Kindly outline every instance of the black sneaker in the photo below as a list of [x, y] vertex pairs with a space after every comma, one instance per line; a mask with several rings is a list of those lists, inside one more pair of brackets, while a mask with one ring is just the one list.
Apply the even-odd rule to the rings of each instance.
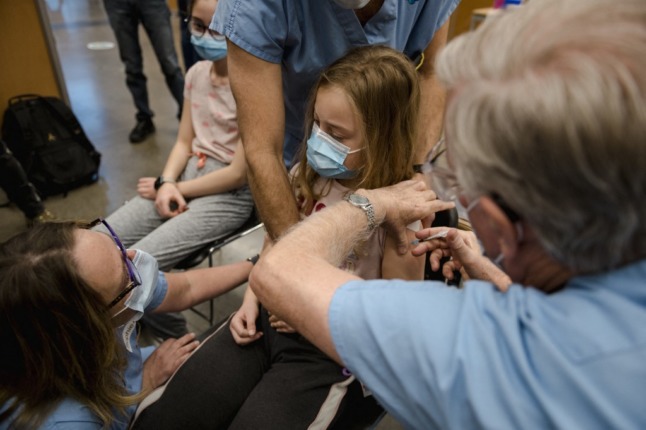
[[130, 143], [139, 143], [143, 141], [151, 134], [155, 131], [154, 125], [151, 119], [147, 117], [147, 119], [138, 120], [136, 125], [131, 132], [129, 136]]

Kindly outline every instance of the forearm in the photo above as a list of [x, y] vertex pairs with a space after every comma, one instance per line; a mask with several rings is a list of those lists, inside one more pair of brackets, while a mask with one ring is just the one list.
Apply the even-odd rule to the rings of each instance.
[[[358, 243], [368, 238], [371, 233], [368, 229], [368, 219], [364, 211], [346, 202], [340, 202], [332, 206], [334, 210], [318, 212], [308, 218], [306, 223], [299, 224], [298, 234], [290, 235], [286, 243], [290, 245], [290, 252], [300, 249], [286, 261], [290, 261], [290, 272], [294, 266], [302, 267], [306, 270], [308, 266], [302, 266], [296, 263], [295, 258], [300, 257], [306, 258], [317, 257], [335, 267], [339, 266], [351, 252]], [[305, 248], [306, 252], [302, 252]]]
[[179, 183], [177, 187], [185, 198], [191, 198], [222, 193], [237, 189], [241, 187], [247, 183], [247, 166], [245, 156], [244, 148], [240, 140], [238, 141], [233, 158], [229, 165], [209, 173], [203, 176]]
[[241, 187], [246, 184], [247, 180], [245, 172], [235, 168], [230, 165], [194, 179], [179, 182], [177, 186], [182, 195], [186, 198], [193, 198], [208, 195], [218, 194], [230, 191]]
[[161, 175], [165, 178], [176, 181], [184, 170], [191, 155], [189, 146], [188, 149], [186, 143], [178, 140], [172, 149]]
[[179, 128], [176, 142], [170, 153], [165, 166], [162, 172], [162, 176], [166, 179], [177, 180], [184, 170], [191, 156], [192, 148], [192, 142], [195, 135], [192, 125], [191, 112], [191, 102], [189, 98], [185, 98], [183, 104], [182, 116], [180, 120]]
[[294, 194], [281, 158], [269, 154], [265, 156], [248, 157], [248, 180], [260, 217], [263, 221], [268, 234], [272, 239], [276, 239], [285, 233], [290, 227], [299, 222], [299, 213]]
[[260, 303], [252, 288], [248, 287], [247, 287], [244, 294], [243, 298], [243, 302], [240, 308], [249, 306], [252, 307], [258, 307]]
[[420, 80], [421, 96], [418, 142], [419, 142], [415, 158], [415, 164], [422, 164], [425, 160], [427, 155], [440, 138], [442, 130], [444, 107], [446, 98], [446, 94], [444, 90], [434, 74]]
[[424, 162], [428, 153], [439, 139], [441, 135], [446, 95], [444, 88], [437, 78], [435, 70], [435, 62], [438, 54], [446, 44], [448, 36], [449, 19], [442, 27], [438, 29], [424, 52], [424, 62], [419, 69], [421, 99], [420, 102], [420, 108], [418, 145], [415, 162], [419, 164]]
[[298, 209], [282, 158], [285, 132], [285, 120], [281, 65], [267, 62], [252, 55], [228, 41], [228, 62], [231, 86], [238, 108], [238, 121], [248, 167], [248, 179], [258, 211], [272, 240], [279, 237], [292, 225], [299, 221]]
[[211, 298], [216, 297], [233, 289], [247, 281], [253, 264], [247, 261], [243, 261], [227, 265], [210, 268], [190, 270], [185, 272], [173, 272], [165, 274], [168, 284], [168, 291], [165, 299], [155, 312], [175, 312], [182, 311]]

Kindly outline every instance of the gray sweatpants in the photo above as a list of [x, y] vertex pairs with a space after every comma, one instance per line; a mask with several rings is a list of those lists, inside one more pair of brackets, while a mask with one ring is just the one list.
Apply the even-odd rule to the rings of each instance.
[[[154, 205], [154, 201], [136, 196], [105, 219], [118, 235], [125, 247], [143, 250], [156, 258], [162, 271], [168, 271], [189, 254], [215, 240], [230, 233], [242, 225], [250, 216], [253, 206], [253, 201], [249, 187], [245, 186], [229, 192], [195, 198], [187, 202], [189, 209], [178, 216], [165, 220], [160, 217]], [[144, 317], [144, 323], [148, 322], [155, 334], [165, 338], [180, 336], [186, 332], [185, 322], [180, 314], [181, 322], [175, 318], [153, 317], [159, 323], [161, 318], [168, 322], [160, 322], [168, 330], [157, 330], [159, 324], [154, 322], [148, 317]], [[197, 157], [191, 157], [179, 180], [185, 180], [197, 178], [227, 165], [212, 158], [207, 158], [205, 167], [197, 169]], [[95, 229], [105, 231], [101, 226]]]

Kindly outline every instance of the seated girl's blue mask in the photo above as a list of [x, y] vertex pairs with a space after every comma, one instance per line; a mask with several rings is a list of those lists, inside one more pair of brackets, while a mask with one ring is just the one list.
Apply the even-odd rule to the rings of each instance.
[[310, 167], [316, 171], [321, 177], [337, 179], [350, 179], [355, 177], [358, 172], [348, 169], [344, 164], [347, 155], [363, 150], [363, 148], [352, 150], [335, 139], [320, 129], [317, 124], [314, 124], [311, 135], [307, 142], [307, 160]]
[[224, 58], [227, 54], [227, 49], [226, 40], [223, 36], [221, 39], [216, 39], [207, 34], [206, 34], [199, 38], [192, 34], [190, 40], [197, 53], [205, 60], [216, 61]]
[[141, 285], [134, 288], [127, 299], [124, 304], [124, 308], [115, 314], [113, 318], [128, 309], [134, 311], [134, 316], [128, 321], [138, 321], [143, 315], [145, 308], [149, 305], [152, 300], [157, 283], [159, 274], [157, 260], [149, 254], [140, 250], [136, 250], [136, 255], [132, 261], [140, 276], [141, 281]]

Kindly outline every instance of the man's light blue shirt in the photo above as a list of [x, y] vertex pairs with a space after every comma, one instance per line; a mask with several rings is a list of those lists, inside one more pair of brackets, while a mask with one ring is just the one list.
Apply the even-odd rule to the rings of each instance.
[[442, 429], [490, 428], [495, 429], [544, 428], [580, 429], [645, 429], [646, 422], [646, 260], [607, 273], [573, 278], [561, 291], [547, 295], [535, 289], [513, 285], [507, 293], [500, 293], [492, 284], [470, 280], [462, 291], [432, 282], [376, 281], [353, 281], [342, 286], [334, 295], [329, 312], [331, 334], [337, 350], [345, 364], [375, 395], [389, 412], [409, 429]]
[[294, 1], [272, 0], [220, 0], [210, 27], [224, 35], [236, 45], [254, 56], [271, 63], [281, 64], [285, 110], [285, 161], [288, 166], [292, 165], [293, 157], [303, 138], [304, 115], [310, 91], [323, 69], [342, 56], [352, 47], [367, 45], [386, 45], [405, 53], [409, 58], [416, 60], [429, 44], [435, 33], [446, 21], [460, 0], [421, 0], [411, 4], [405, 0], [386, 0], [377, 14], [362, 27], [353, 10], [340, 7], [332, 0], [302, 0]]

